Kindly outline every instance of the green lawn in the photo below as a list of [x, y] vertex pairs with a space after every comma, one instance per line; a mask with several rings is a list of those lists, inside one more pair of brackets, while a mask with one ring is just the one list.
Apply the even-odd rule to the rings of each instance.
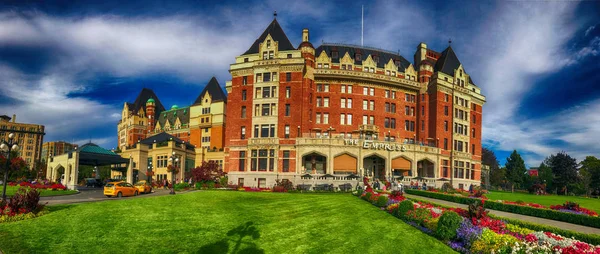
[[[41, 190], [41, 192], [40, 194], [42, 197], [47, 196], [53, 196], [66, 195], [73, 194], [77, 193], [77, 191], [71, 190], [58, 191], [46, 190]], [[15, 195], [13, 194], [20, 188], [17, 186], [7, 186], [7, 197]], [[0, 192], [2, 187], [0, 184]]]
[[513, 193], [509, 192], [493, 191], [485, 195], [490, 199], [495, 200], [501, 200], [514, 201], [521, 200], [525, 202], [536, 203], [547, 206], [554, 205], [562, 204], [566, 201], [573, 201], [579, 203], [582, 207], [590, 209], [600, 213], [600, 199], [570, 196], [546, 195], [535, 195], [523, 193]]
[[449, 247], [366, 202], [350, 195], [267, 193], [257, 193], [226, 191], [199, 191], [180, 195], [142, 198], [70, 205], [52, 206], [50, 214], [34, 219], [10, 223], [0, 224], [0, 247], [6, 253], [40, 253], [44, 252], [61, 253], [357, 253], [453, 253]]

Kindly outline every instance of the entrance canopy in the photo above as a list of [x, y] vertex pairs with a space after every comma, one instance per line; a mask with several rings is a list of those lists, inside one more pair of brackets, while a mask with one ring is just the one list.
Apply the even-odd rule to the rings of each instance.
[[111, 151], [98, 146], [92, 143], [89, 143], [82, 146], [79, 150], [79, 165], [102, 166], [107, 165], [122, 164], [129, 163], [128, 159], [123, 158], [117, 154]]

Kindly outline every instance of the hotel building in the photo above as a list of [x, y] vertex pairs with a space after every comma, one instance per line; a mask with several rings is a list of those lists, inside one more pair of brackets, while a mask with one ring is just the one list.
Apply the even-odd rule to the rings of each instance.
[[362, 46], [325, 43], [315, 48], [309, 39], [309, 29], [302, 29], [302, 42], [296, 47], [291, 43], [275, 18], [252, 45], [230, 65], [231, 80], [226, 83], [227, 93], [225, 148], [225, 169], [231, 182], [246, 186], [272, 187], [276, 180], [287, 179], [295, 185], [307, 181], [302, 175], [309, 174], [314, 177], [309, 183], [346, 183], [348, 174], [365, 175], [381, 179], [403, 176], [405, 185], [417, 179], [431, 186], [441, 186], [447, 179], [457, 188], [468, 188], [470, 184], [479, 185], [481, 176], [481, 133], [482, 109], [485, 99], [450, 46], [440, 52], [429, 49], [425, 43], [418, 44], [412, 63], [398, 53]]
[[10, 133], [15, 133], [15, 139], [19, 147], [18, 151], [19, 155], [27, 164], [30, 169], [35, 169], [40, 162], [42, 150], [43, 138], [45, 134], [43, 125], [22, 123], [16, 122], [16, 114], [12, 118], [5, 115], [0, 115], [0, 140], [7, 140]]

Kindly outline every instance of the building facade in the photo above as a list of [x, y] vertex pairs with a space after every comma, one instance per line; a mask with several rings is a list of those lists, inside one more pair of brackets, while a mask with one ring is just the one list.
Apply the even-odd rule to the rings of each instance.
[[53, 141], [51, 142], [47, 142], [43, 143], [41, 151], [41, 160], [45, 162], [47, 162], [48, 161], [50, 157], [61, 155], [68, 152], [73, 150], [79, 146], [77, 144], [73, 144], [63, 141]]
[[348, 174], [363, 175], [381, 179], [402, 178], [405, 183], [416, 182], [439, 186], [448, 180], [457, 188], [468, 188], [470, 184], [479, 185], [481, 177], [481, 132], [482, 110], [485, 98], [467, 73], [450, 46], [441, 52], [430, 50], [424, 42], [418, 45], [412, 63], [397, 53], [373, 48], [342, 44], [323, 44], [316, 48], [310, 42], [308, 29], [302, 30], [302, 42], [294, 48], [275, 18], [247, 51], [236, 58], [230, 69], [232, 80], [227, 82], [228, 104], [226, 115], [225, 169], [231, 181], [245, 186], [272, 187], [276, 180], [286, 179], [296, 184], [305, 182], [304, 174], [311, 174], [311, 183], [346, 183]]
[[182, 142], [190, 144], [198, 150], [201, 158], [208, 160], [214, 160], [221, 165], [223, 165], [224, 152], [223, 154], [225, 131], [225, 116], [227, 97], [214, 76], [201, 92], [193, 104], [185, 107], [174, 105], [167, 111], [156, 94], [151, 89], [145, 88], [141, 91], [134, 103], [125, 103], [122, 112], [122, 118], [118, 124], [118, 150], [124, 151], [134, 147], [139, 142], [165, 132], [176, 138]]
[[30, 169], [35, 169], [41, 161], [43, 138], [45, 134], [43, 125], [22, 123], [16, 122], [16, 114], [12, 118], [2, 114], [0, 117], [0, 140], [6, 140], [10, 132], [14, 133], [19, 146], [18, 152], [20, 157], [24, 159]]

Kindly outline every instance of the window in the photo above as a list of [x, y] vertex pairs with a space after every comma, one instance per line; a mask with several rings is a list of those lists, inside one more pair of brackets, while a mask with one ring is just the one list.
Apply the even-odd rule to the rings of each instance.
[[[251, 150], [251, 171], [267, 171], [267, 169], [272, 172], [274, 168], [274, 164], [275, 150], [273, 149], [257, 149], [259, 150], [253, 149], [255, 150]], [[259, 186], [265, 187], [264, 178], [259, 178], [259, 181], [263, 181], [263, 183], [259, 182]]]
[[396, 113], [396, 104], [394, 103], [389, 104], [391, 105], [390, 112], [392, 113]]
[[472, 122], [475, 123], [476, 123], [476, 115], [473, 115], [472, 118]]
[[247, 85], [248, 76], [243, 76], [242, 79], [242, 85]]
[[384, 127], [386, 128], [390, 128], [390, 120], [389, 118], [385, 118], [384, 121]]
[[472, 137], [475, 138], [476, 136], [475, 128], [473, 128], [472, 131]]
[[396, 127], [396, 120], [395, 118], [391, 118], [390, 124], [390, 128], [395, 129]]
[[241, 118], [246, 118], [246, 106], [242, 106], [241, 109]]
[[244, 62], [249, 62], [249, 58], [244, 58]]
[[267, 82], [271, 81], [271, 73], [263, 73], [263, 82]]
[[321, 124], [321, 113], [316, 113], [316, 124]]
[[363, 87], [363, 95], [368, 95], [368, 88], [367, 87]]
[[347, 108], [352, 108], [352, 100], [353, 99], [349, 98], [347, 100]]
[[369, 124], [374, 125], [375, 124], [374, 121], [374, 116], [369, 116]]
[[370, 96], [374, 96], [374, 88], [370, 88]]
[[270, 105], [268, 104], [262, 104], [262, 114], [260, 115], [265, 116], [269, 116], [270, 114]]
[[352, 125], [352, 114], [347, 114], [347, 123], [346, 121], [347, 125]]
[[286, 98], [290, 98], [291, 94], [291, 87], [287, 86], [289, 87], [286, 87]]
[[284, 138], [289, 138], [290, 136], [290, 127], [289, 125], [285, 125], [284, 132]]
[[447, 94], [445, 94], [445, 102], [449, 102], [449, 95]]
[[385, 106], [385, 112], [390, 112], [390, 103], [387, 103], [386, 101]]
[[444, 121], [444, 130], [447, 131], [448, 131], [448, 121]]
[[323, 124], [329, 124], [329, 113], [323, 113]]
[[410, 107], [409, 106], [405, 106], [405, 115], [410, 115]]
[[317, 97], [316, 100], [316, 105], [317, 107], [321, 107], [321, 97]]
[[446, 138], [444, 138], [444, 146], [443, 146], [446, 151], [448, 148], [448, 139]]
[[[389, 90], [385, 90], [385, 98], [390, 98], [390, 91]], [[389, 72], [388, 70], [387, 72]]]
[[424, 116], [425, 114], [425, 109], [423, 105], [421, 108], [421, 115]]
[[289, 172], [289, 165], [290, 151], [283, 151], [283, 160], [282, 171], [285, 172]]
[[368, 101], [367, 100], [363, 100], [363, 110], [368, 110]]
[[290, 108], [290, 104], [285, 104], [285, 116], [290, 116], [291, 111]]
[[369, 103], [370, 109], [372, 111], [376, 110], [375, 109], [375, 103], [372, 99]]
[[241, 137], [240, 137], [242, 140], [246, 138], [246, 130], [245, 126], [242, 126], [241, 129]]
[[340, 117], [340, 123], [341, 125], [345, 125], [346, 116], [345, 114], [341, 114]]
[[349, 85], [347, 87], [347, 93], [350, 93], [351, 95], [352, 91], [352, 87], [353, 86]]
[[271, 96], [270, 87], [263, 87], [262, 90], [262, 98], [270, 98]]
[[341, 98], [341, 102], [340, 107], [342, 108], [346, 108], [346, 99], [345, 98]]
[[322, 84], [317, 84], [316, 87], [317, 92], [322, 92]]
[[329, 92], [329, 84], [325, 84], [324, 86], [323, 84], [323, 92]]
[[475, 146], [476, 145], [472, 144], [472, 148], [471, 153], [474, 154], [475, 154]]
[[324, 99], [323, 97], [323, 107], [329, 107], [329, 97], [325, 97]]
[[287, 54], [287, 58], [292, 58], [292, 54]]
[[444, 115], [447, 116], [448, 116], [449, 112], [448, 111], [448, 106], [444, 106]]
[[424, 131], [425, 129], [424, 120], [421, 120], [421, 131]]
[[413, 121], [405, 120], [405, 130], [408, 131], [415, 131], [415, 122]]
[[269, 40], [267, 40], [267, 48], [270, 48], [271, 46], [271, 41]]
[[259, 125], [254, 125], [254, 137], [256, 138], [260, 137], [259, 129]]
[[363, 115], [363, 123], [364, 125], [368, 124], [368, 116], [367, 115]]
[[286, 82], [290, 82], [291, 80], [291, 74], [292, 73], [288, 72], [286, 74]]
[[274, 51], [269, 51], [269, 59], [273, 59], [274, 57]]
[[241, 94], [242, 100], [242, 101], [246, 101], [247, 95], [247, 90], [242, 90], [242, 96]]
[[346, 93], [346, 86], [345, 85], [341, 85], [341, 93]]
[[391, 92], [392, 98], [392, 99], [396, 99], [396, 92], [394, 91]]

